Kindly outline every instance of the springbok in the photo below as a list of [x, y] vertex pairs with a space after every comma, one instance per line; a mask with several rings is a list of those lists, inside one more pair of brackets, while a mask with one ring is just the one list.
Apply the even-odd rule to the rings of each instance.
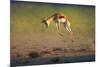
[[[73, 33], [71, 29], [69, 20], [68, 20], [67, 16], [63, 15], [65, 14], [61, 12], [57, 12], [59, 13], [56, 13], [51, 16], [47, 18], [42, 20], [42, 24], [43, 22], [47, 28], [48, 28], [53, 21], [55, 22], [57, 30], [59, 33], [60, 24], [62, 23], [65, 29], [70, 33], [72, 39], [73, 37]], [[58, 33], [61, 35], [63, 34]]]

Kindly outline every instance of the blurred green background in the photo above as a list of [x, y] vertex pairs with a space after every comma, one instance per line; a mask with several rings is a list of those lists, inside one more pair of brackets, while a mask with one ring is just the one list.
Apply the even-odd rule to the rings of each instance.
[[[57, 12], [62, 12], [68, 17], [71, 24], [71, 27], [76, 37], [78, 36], [85, 37], [91, 37], [91, 38], [93, 37], [94, 39], [95, 29], [95, 6], [91, 6], [87, 5], [89, 6], [76, 5], [60, 4], [54, 4], [46, 3], [30, 2], [11, 2], [11, 32], [25, 32], [40, 33], [45, 33], [45, 31], [41, 31], [43, 27], [42, 23], [41, 22], [41, 18], [45, 18], [50, 16]], [[46, 32], [51, 33], [55, 33], [56, 28], [55, 25], [56, 24], [51, 24], [49, 29], [47, 30], [46, 31]], [[66, 34], [66, 32], [64, 28], [62, 26], [60, 30], [65, 34]]]

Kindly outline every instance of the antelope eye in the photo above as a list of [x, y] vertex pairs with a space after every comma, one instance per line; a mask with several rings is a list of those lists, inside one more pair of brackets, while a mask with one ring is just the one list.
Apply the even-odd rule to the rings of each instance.
[[46, 22], [44, 21], [43, 19], [42, 23]]
[[46, 22], [44, 19], [43, 22]]
[[45, 19], [44, 21], [43, 19], [43, 23], [46, 23]]

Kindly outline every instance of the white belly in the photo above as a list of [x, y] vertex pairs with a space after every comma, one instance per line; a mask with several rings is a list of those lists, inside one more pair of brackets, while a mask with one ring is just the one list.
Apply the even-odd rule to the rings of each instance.
[[59, 22], [63, 23], [67, 21], [66, 20], [65, 18], [62, 18], [58, 19], [58, 23]]

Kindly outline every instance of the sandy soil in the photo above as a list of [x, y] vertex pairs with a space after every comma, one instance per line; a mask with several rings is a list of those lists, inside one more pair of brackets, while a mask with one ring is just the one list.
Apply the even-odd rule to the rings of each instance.
[[94, 40], [92, 43], [92, 39], [85, 38], [84, 40], [84, 38], [80, 39], [75, 39], [75, 41], [73, 42], [70, 40], [68, 36], [67, 37], [65, 36], [60, 36], [59, 34], [55, 33], [54, 34], [48, 33], [40, 33], [42, 34], [36, 33], [11, 33], [11, 66], [17, 66], [34, 65], [48, 64], [63, 63], [77, 62], [94, 61], [95, 59], [95, 47]]
[[92, 43], [91, 42], [89, 43], [90, 40], [86, 39], [88, 40], [81, 40], [79, 39], [78, 41], [78, 39], [73, 42], [69, 41], [71, 40], [67, 38], [69, 37], [59, 36], [60, 35], [56, 33], [54, 34], [50, 34], [48, 37], [49, 32], [47, 35], [47, 33], [39, 34], [35, 33], [37, 34], [33, 33], [12, 33], [11, 36], [11, 59], [20, 58], [25, 58], [29, 57], [29, 53], [32, 52], [36, 52], [42, 57], [46, 57], [51, 56], [49, 57], [56, 56], [79, 56], [90, 55], [94, 55], [95, 53], [95, 47], [93, 46], [96, 46]]

